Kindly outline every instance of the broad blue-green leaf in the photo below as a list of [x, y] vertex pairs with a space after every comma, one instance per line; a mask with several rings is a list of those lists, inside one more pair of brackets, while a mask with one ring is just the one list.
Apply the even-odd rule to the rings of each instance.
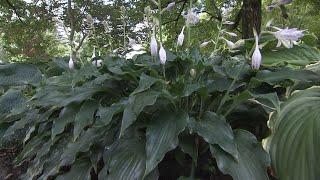
[[97, 114], [100, 118], [96, 121], [95, 126], [105, 126], [109, 124], [112, 120], [113, 116], [123, 108], [119, 106], [112, 106], [110, 107], [100, 107], [97, 113]]
[[13, 109], [17, 107], [22, 106], [26, 101], [26, 99], [21, 92], [21, 90], [9, 89], [5, 94], [0, 97], [0, 123], [6, 115]]
[[60, 165], [61, 166], [71, 165], [75, 160], [77, 154], [81, 152], [88, 152], [93, 144], [101, 141], [102, 139], [103, 134], [109, 129], [105, 128], [90, 128], [82, 133], [78, 139], [74, 142], [69, 142], [69, 144], [65, 147], [62, 156], [61, 154]]
[[52, 134], [52, 139], [54, 139], [56, 135], [57, 135], [63, 132], [66, 126], [67, 125], [72, 122], [74, 122], [76, 115], [79, 109], [78, 106], [74, 105], [69, 105], [65, 107], [61, 110], [59, 117], [53, 121], [52, 130], [51, 128]]
[[143, 178], [145, 167], [146, 156], [145, 155], [145, 139], [131, 138], [129, 139], [121, 139], [116, 142], [111, 148], [104, 159], [105, 161], [105, 165], [99, 174], [99, 179], [104, 180], [124, 180], [135, 179], [139, 180]]
[[300, 45], [302, 46], [295, 46], [291, 49], [283, 48], [277, 49], [277, 51], [272, 51], [264, 52], [262, 53], [263, 59], [262, 63], [264, 64], [262, 65], [274, 65], [282, 63], [288, 63], [294, 65], [304, 66], [310, 64], [314, 62], [320, 61], [320, 54], [319, 50], [316, 49], [305, 45]]
[[84, 158], [77, 160], [71, 167], [70, 171], [69, 171], [66, 173], [61, 175], [56, 178], [58, 180], [72, 180], [70, 179], [79, 180], [89, 180], [91, 179], [90, 172], [92, 168], [92, 166], [90, 160], [85, 158]]
[[213, 155], [217, 162], [218, 167], [223, 173], [228, 174], [232, 176], [234, 180], [269, 180], [268, 176], [267, 169], [270, 163], [269, 155], [264, 151], [261, 145], [257, 140], [255, 136], [249, 132], [244, 130], [237, 130], [234, 132], [235, 136], [235, 141], [238, 151], [238, 159], [234, 158], [224, 151], [218, 147], [210, 146], [210, 149]]
[[38, 110], [34, 110], [36, 111], [31, 111], [27, 113], [19, 120], [15, 122], [14, 123], [13, 125], [8, 128], [4, 136], [5, 137], [7, 137], [13, 135], [15, 132], [16, 131], [24, 128], [29, 124], [34, 121], [38, 120], [39, 118]]
[[319, 166], [320, 168], [320, 158], [319, 154], [320, 150], [320, 115], [319, 111], [320, 107], [320, 87], [313, 87], [308, 89], [294, 92], [292, 96], [282, 105], [279, 113], [273, 115], [269, 122], [272, 134], [268, 141], [270, 145], [268, 148], [272, 161], [272, 165], [279, 179], [289, 180], [300, 180], [304, 179], [309, 180], [318, 180], [320, 176]]
[[286, 68], [274, 72], [267, 70], [262, 70], [257, 73], [255, 78], [259, 80], [260, 81], [266, 82], [273, 85], [282, 81], [289, 80], [295, 80], [307, 82], [319, 82], [320, 75], [312, 71], [308, 70], [297, 70]]
[[159, 92], [153, 91], [145, 91], [147, 92], [143, 92], [130, 97], [124, 111], [123, 115], [121, 128], [120, 135], [123, 135], [124, 131], [132, 124], [135, 122], [138, 116], [143, 110], [146, 106], [148, 106], [153, 105], [156, 101], [160, 94]]
[[98, 104], [96, 101], [92, 100], [88, 100], [83, 103], [78, 113], [76, 114], [74, 126], [74, 140], [78, 138], [80, 134], [84, 129], [87, 126], [93, 123], [94, 115], [95, 111], [97, 110]]
[[143, 73], [140, 77], [139, 85], [138, 86], [131, 95], [133, 95], [144, 91], [148, 89], [154, 84], [157, 82], [161, 81], [160, 79], [154, 78], [150, 76], [148, 76], [144, 74]]
[[37, 153], [36, 149], [38, 149], [42, 144], [46, 142], [50, 134], [50, 132], [45, 132], [47, 133], [43, 133], [40, 135], [36, 136], [29, 141], [26, 145], [24, 145], [22, 152], [16, 157], [15, 162], [16, 163], [18, 164], [22, 162], [28, 157], [30, 157], [36, 154]]
[[40, 82], [42, 78], [41, 72], [40, 71], [36, 66], [29, 64], [10, 64], [6, 65], [0, 65], [0, 86], [16, 86], [28, 84], [35, 84]]
[[194, 119], [190, 119], [188, 125], [190, 129], [198, 134], [202, 137], [203, 137], [205, 141], [213, 145], [216, 144], [220, 146], [223, 150], [229, 153], [236, 159], [238, 158], [238, 151], [235, 143], [234, 138], [233, 132], [230, 125], [226, 122], [224, 118], [219, 116], [212, 112], [206, 112], [203, 117], [200, 121], [195, 121]]
[[174, 149], [178, 145], [179, 141], [178, 136], [185, 128], [189, 117], [186, 113], [181, 112], [177, 113], [163, 114], [158, 114], [158, 117], [152, 120], [152, 122], [148, 125], [146, 133], [147, 142], [146, 143], [146, 152], [147, 156], [145, 176], [149, 174], [158, 164], [164, 157], [167, 152]]

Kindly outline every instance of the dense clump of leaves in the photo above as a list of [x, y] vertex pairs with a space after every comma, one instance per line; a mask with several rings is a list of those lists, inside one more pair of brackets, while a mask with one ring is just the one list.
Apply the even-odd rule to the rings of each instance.
[[[23, 148], [15, 163], [19, 164], [29, 160], [29, 168], [22, 178], [27, 179], [37, 178], [42, 179], [52, 178], [61, 179], [154, 179], [170, 177], [174, 179], [186, 177], [205, 178], [219, 174], [218, 168], [222, 173], [231, 175], [235, 179], [268, 179], [267, 168], [270, 164], [270, 157], [258, 141], [268, 135], [266, 124], [269, 112], [280, 111], [280, 104], [277, 93], [281, 95], [283, 90], [289, 87], [295, 90], [298, 84], [308, 87], [310, 82], [317, 83], [319, 75], [313, 71], [284, 67], [274, 67], [257, 72], [251, 70], [247, 60], [241, 56], [222, 56], [202, 57], [196, 48], [187, 53], [174, 54], [168, 52], [166, 66], [160, 65], [158, 59], [144, 54], [131, 61], [116, 57], [106, 57], [103, 61], [103, 67], [97, 68], [89, 63], [77, 70], [65, 72], [58, 76], [45, 77], [37, 82], [31, 81], [35, 91], [29, 91], [28, 96], [14, 101], [17, 105], [1, 106], [7, 108], [0, 123], [10, 127], [3, 132], [5, 138], [24, 130], [24, 136], [21, 140]], [[9, 90], [1, 97], [0, 104], [13, 96], [19, 99], [26, 86], [14, 90]], [[308, 74], [306, 77], [296, 76], [296, 72]], [[164, 166], [172, 168], [171, 170], [163, 169]], [[282, 76], [280, 72], [286, 72], [286, 76]]]

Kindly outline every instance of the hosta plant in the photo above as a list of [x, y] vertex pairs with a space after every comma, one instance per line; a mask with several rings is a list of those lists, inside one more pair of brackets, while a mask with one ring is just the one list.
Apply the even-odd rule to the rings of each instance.
[[[37, 82], [23, 80], [18, 89], [15, 84], [15, 90], [4, 88], [5, 93], [0, 100], [1, 105], [6, 104], [6, 99], [24, 97], [13, 106], [1, 106], [1, 111], [5, 107], [0, 123], [7, 126], [2, 139], [6, 139], [21, 131], [24, 135], [21, 141], [23, 149], [15, 161], [17, 165], [28, 161], [28, 169], [21, 179], [124, 179], [209, 179], [213, 177], [227, 178], [231, 176], [234, 180], [269, 179], [267, 169], [271, 165], [269, 155], [262, 147], [260, 141], [270, 133], [267, 127], [268, 113], [273, 112], [284, 113], [278, 97], [282, 100], [293, 90], [302, 87], [310, 87], [310, 83], [318, 82], [319, 74], [307, 69], [293, 68], [294, 64], [288, 67], [274, 66], [265, 67], [258, 71], [251, 69], [250, 60], [243, 56], [215, 55], [204, 58], [197, 49], [192, 49], [188, 52], [174, 53], [166, 50], [166, 64], [160, 64], [159, 57], [152, 57], [147, 54], [141, 55], [132, 60], [127, 60], [117, 57], [105, 57], [102, 66], [98, 68], [89, 63], [78, 69], [68, 70], [62, 73], [52, 73], [56, 76], [43, 75]], [[0, 80], [8, 80], [8, 74], [4, 74]], [[13, 68], [7, 65], [2, 68]], [[290, 58], [285, 60], [290, 64]], [[13, 72], [18, 71], [14, 67]]]

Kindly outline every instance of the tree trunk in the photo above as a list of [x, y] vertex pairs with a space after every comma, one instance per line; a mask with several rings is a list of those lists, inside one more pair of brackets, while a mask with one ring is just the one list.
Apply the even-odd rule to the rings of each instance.
[[253, 28], [255, 28], [259, 34], [261, 27], [261, 0], [243, 0], [243, 4], [242, 21], [242, 38], [246, 39], [248, 38], [252, 38], [253, 36]]

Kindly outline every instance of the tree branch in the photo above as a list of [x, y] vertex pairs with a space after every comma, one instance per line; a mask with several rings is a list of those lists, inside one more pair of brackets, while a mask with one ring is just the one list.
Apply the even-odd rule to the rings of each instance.
[[178, 20], [179, 20], [184, 9], [187, 2], [187, 0], [181, 0], [183, 1], [179, 1], [178, 3], [183, 2], [182, 8], [180, 10], [176, 19], [168, 21], [163, 23], [163, 25], [168, 24], [172, 22], [178, 22]]
[[24, 24], [26, 23], [21, 19], [21, 18], [18, 12], [16, 7], [8, 0], [6, 0], [6, 1], [10, 8], [11, 7], [12, 8], [14, 12], [17, 16], [20, 22]]

